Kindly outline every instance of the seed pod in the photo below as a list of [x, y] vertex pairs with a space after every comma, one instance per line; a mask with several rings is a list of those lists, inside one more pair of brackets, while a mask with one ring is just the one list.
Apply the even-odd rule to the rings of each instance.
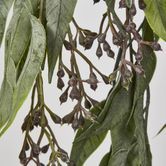
[[117, 37], [113, 35], [112, 41], [114, 45], [120, 46], [122, 44], [123, 40], [121, 39], [119, 38], [121, 37]]
[[108, 50], [107, 51], [107, 56], [114, 59], [115, 53], [110, 49]]
[[71, 121], [73, 121], [75, 112], [73, 110], [72, 112], [68, 114], [62, 118], [62, 124], [67, 123], [69, 124], [73, 122]]
[[107, 52], [109, 49], [110, 51], [110, 46], [106, 40], [103, 44], [103, 50]]
[[32, 147], [33, 157], [37, 157], [40, 153], [40, 148], [37, 144], [33, 144]]
[[91, 83], [90, 88], [95, 91], [97, 89], [98, 85], [96, 84], [92, 84]]
[[70, 88], [67, 88], [64, 92], [63, 94], [62, 92], [62, 94], [59, 98], [61, 104], [67, 101], [68, 97], [68, 89]]
[[103, 33], [99, 35], [97, 39], [99, 43], [104, 43], [105, 41], [106, 35], [107, 34]]
[[20, 155], [19, 153], [19, 158], [21, 161], [25, 159], [26, 159], [26, 154], [25, 150], [21, 150]]
[[76, 77], [74, 76], [72, 76], [68, 82], [68, 85], [72, 87], [77, 85], [77, 81], [78, 82]]
[[87, 99], [85, 99], [84, 104], [84, 105], [86, 109], [90, 109], [92, 105], [91, 104], [89, 100]]
[[135, 16], [136, 14], [136, 8], [134, 4], [132, 4], [130, 10], [129, 8], [129, 12], [130, 16]]
[[103, 54], [103, 52], [100, 44], [99, 42], [96, 52], [97, 57], [100, 58]]
[[132, 28], [130, 29], [136, 29], [136, 24], [133, 22], [131, 22], [129, 26]]
[[67, 51], [68, 50], [72, 50], [72, 46], [71, 43], [65, 40], [64, 41], [63, 43]]
[[61, 78], [64, 77], [65, 73], [63, 69], [62, 68], [58, 70], [57, 75], [57, 76]]
[[94, 41], [94, 37], [89, 37], [89, 36], [85, 38], [84, 42], [84, 46], [85, 50], [90, 49], [92, 46]]
[[146, 4], [145, 4], [144, 0], [140, 0], [138, 1], [139, 7], [142, 11], [143, 10], [146, 8]]
[[51, 118], [55, 124], [61, 124], [61, 118], [57, 115], [52, 112], [51, 111], [50, 116]]
[[126, 8], [127, 7], [126, 4], [125, 0], [120, 0], [119, 3], [119, 8]]
[[81, 98], [81, 93], [79, 89], [78, 90], [77, 86], [74, 86], [74, 88], [73, 86], [69, 96], [72, 100], [77, 99], [75, 100], [80, 100]]
[[143, 57], [142, 50], [140, 49], [138, 49], [137, 54], [136, 52], [135, 58], [138, 64], [140, 64], [140, 63], [143, 59]]
[[58, 77], [57, 84], [57, 88], [61, 90], [62, 90], [65, 85], [61, 77]]
[[72, 127], [75, 132], [79, 127], [79, 120], [76, 118], [75, 118], [72, 123]]
[[79, 44], [82, 46], [84, 46], [85, 42], [84, 43], [85, 37], [81, 31], [79, 31]]
[[91, 84], [96, 84], [100, 81], [97, 80], [97, 75], [96, 77], [95, 73], [91, 72], [89, 76], [89, 79], [86, 80], [87, 83], [93, 85]]
[[42, 153], [47, 153], [47, 152], [49, 148], [49, 144], [48, 144], [44, 146], [40, 149]]
[[37, 127], [39, 125], [40, 121], [40, 117], [38, 113], [39, 112], [35, 112], [33, 119], [33, 125]]
[[160, 44], [156, 42], [152, 42], [151, 46], [153, 50], [154, 49], [155, 51], [159, 51], [162, 50]]

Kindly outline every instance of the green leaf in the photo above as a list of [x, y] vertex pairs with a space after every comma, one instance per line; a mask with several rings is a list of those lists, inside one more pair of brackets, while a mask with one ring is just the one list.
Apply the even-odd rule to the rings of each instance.
[[108, 166], [109, 161], [111, 153], [112, 152], [109, 152], [105, 154], [102, 159], [99, 165], [100, 166]]
[[7, 17], [10, 9], [14, 0], [0, 0], [0, 44], [1, 46], [2, 39], [4, 34], [6, 22]]
[[67, 32], [68, 31], [69, 23], [71, 22], [73, 15], [73, 14], [77, 0], [46, 0], [46, 10], [47, 30], [47, 41], [48, 65], [49, 71], [48, 76], [50, 84], [52, 79], [53, 74], [57, 59], [61, 55], [63, 43], [64, 40]]
[[[86, 138], [83, 140], [79, 141], [74, 141], [73, 144], [72, 148], [71, 155], [70, 159], [78, 166], [82, 166], [83, 164], [87, 159], [98, 147], [103, 141], [107, 133], [108, 132], [104, 132], [97, 136], [93, 136]], [[93, 123], [87, 120], [86, 119], [85, 126], [84, 124], [83, 129], [79, 129], [75, 137], [75, 140], [77, 140], [77, 137], [80, 137], [89, 127], [89, 126]], [[101, 108], [102, 106], [103, 108], [103, 102], [101, 102], [100, 107], [96, 107], [91, 110], [91, 112], [97, 116], [101, 112]]]
[[[6, 64], [6, 70], [5, 74], [4, 79], [0, 93], [0, 132], [1, 130], [0, 136], [5, 132], [12, 123], [15, 117], [17, 112], [23, 103], [27, 96], [30, 90], [37, 75], [40, 71], [43, 60], [45, 54], [46, 40], [46, 36], [45, 31], [41, 23], [34, 16], [30, 16], [30, 18], [32, 29], [31, 36], [31, 40], [28, 53], [23, 67], [17, 82], [16, 81], [16, 69], [12, 57], [8, 56], [8, 60]], [[28, 12], [27, 15], [28, 17]]]
[[150, 26], [155, 33], [164, 40], [166, 40], [166, 18], [165, 20], [166, 12], [166, 4], [165, 0], [145, 0], [146, 5], [145, 14]]
[[27, 18], [27, 9], [32, 15], [36, 15], [38, 4], [39, 0], [26, 0], [24, 1], [16, 0], [15, 5], [14, 3], [13, 15], [8, 28], [6, 36], [6, 42], [5, 40], [6, 45], [5, 54], [5, 63], [7, 63], [9, 55], [12, 58], [15, 64], [16, 68], [18, 67], [21, 60], [25, 52], [29, 45], [31, 34], [31, 24], [29, 18], [28, 16]]
[[[102, 124], [107, 115], [108, 112], [111, 104], [112, 104], [112, 100], [113, 100], [115, 95], [119, 92], [120, 88], [120, 81], [119, 83], [120, 79], [111, 91], [110, 94], [109, 94], [103, 109], [102, 110], [97, 119], [97, 122], [99, 123], [95, 123], [91, 124], [92, 125], [88, 127], [90, 128], [86, 128], [88, 129], [74, 141], [78, 141], [88, 138], [88, 137], [94, 135], [92, 134], [96, 134], [96, 130], [98, 130]], [[104, 131], [101, 130], [101, 132], [99, 132], [99, 134]]]

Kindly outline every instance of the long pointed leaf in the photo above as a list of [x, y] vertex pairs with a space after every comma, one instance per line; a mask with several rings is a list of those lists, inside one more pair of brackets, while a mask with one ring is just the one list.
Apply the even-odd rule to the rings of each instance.
[[46, 10], [47, 30], [47, 40], [48, 60], [48, 65], [49, 71], [48, 75], [49, 81], [51, 84], [52, 77], [56, 63], [57, 60], [61, 53], [62, 49], [63, 42], [66, 34], [67, 33], [69, 24], [72, 19], [74, 10], [77, 0], [46, 0]]
[[0, 0], [0, 46], [1, 44], [5, 29], [6, 21], [8, 14], [9, 11], [11, 7], [14, 0]]
[[[0, 136], [6, 131], [13, 121], [15, 117], [17, 112], [23, 103], [27, 96], [32, 86], [35, 79], [41, 68], [42, 62], [44, 57], [46, 44], [46, 38], [45, 31], [43, 27], [39, 21], [33, 16], [31, 16], [30, 19], [32, 28], [31, 41], [28, 54], [26, 60], [19, 78], [17, 82], [16, 81], [16, 72], [13, 60], [9, 55], [8, 60], [8, 61], [6, 69], [9, 69], [10, 73], [8, 71], [6, 74], [0, 94], [0, 104], [1, 102], [0, 109]], [[8, 103], [7, 99], [10, 95], [10, 100]], [[6, 87], [10, 88], [9, 89], [5, 91]]]

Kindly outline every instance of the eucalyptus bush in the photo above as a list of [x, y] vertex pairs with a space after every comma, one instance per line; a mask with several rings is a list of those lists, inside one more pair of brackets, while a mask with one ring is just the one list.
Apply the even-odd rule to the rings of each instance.
[[[29, 112], [25, 117], [24, 121], [21, 127], [24, 135], [23, 145], [19, 155], [20, 163], [26, 166], [32, 161], [36, 166], [53, 166], [58, 165], [81, 166], [103, 141], [107, 133], [110, 131], [111, 139], [110, 152], [105, 154], [99, 165], [104, 166], [152, 166], [152, 157], [147, 132], [148, 115], [150, 99], [150, 90], [149, 85], [155, 70], [156, 62], [155, 50], [160, 52], [161, 48], [158, 40], [161, 38], [166, 41], [166, 0], [105, 0], [105, 4], [107, 8], [101, 20], [98, 32], [81, 27], [73, 15], [77, 0], [0, 0], [0, 45], [4, 36], [5, 40], [5, 59], [4, 76], [0, 92], [0, 136], [2, 136], [11, 125], [18, 111], [31, 91], [32, 96]], [[52, 77], [56, 74], [57, 82], [57, 88], [63, 90], [58, 102], [62, 104], [66, 102], [76, 101], [76, 105], [71, 110], [71, 112], [63, 117], [59, 117], [56, 112], [51, 110], [45, 101], [43, 83], [42, 72], [45, 68], [46, 62], [48, 66], [48, 81], [52, 84]], [[50, 124], [50, 119], [57, 125], [69, 124], [76, 132], [70, 156], [59, 144], [55, 134]], [[85, 55], [87, 51], [93, 47], [93, 42], [97, 42], [96, 55], [99, 59], [103, 56], [107, 56], [112, 59], [109, 63], [114, 63], [114, 69], [109, 71], [109, 75], [105, 74]], [[111, 87], [105, 101], [99, 101], [88, 94], [85, 85], [88, 84], [93, 91], [97, 90], [99, 81]], [[89, 66], [89, 76], [85, 79], [82, 78], [82, 72], [79, 67], [78, 56]], [[134, 20], [135, 15], [139, 13], [143, 9], [145, 17], [140, 25], [136, 24]], [[13, 5], [13, 14], [5, 36], [4, 35], [6, 21], [8, 13]], [[64, 63], [65, 56], [62, 55], [62, 48], [70, 53], [70, 66]], [[42, 163], [41, 153], [49, 153], [48, 163]], [[125, 20], [120, 19], [117, 14], [117, 10], [121, 10], [125, 11]], [[32, 131], [36, 131], [36, 128], [40, 129], [37, 140], [33, 138]], [[118, 54], [112, 49], [112, 45], [117, 46]], [[103, 0], [95, 0], [91, 3], [99, 3]], [[47, 140], [47, 145], [42, 142], [45, 137]], [[58, 71], [53, 70], [57, 64]], [[64, 77], [68, 78], [68, 82], [64, 81]], [[71, 23], [74, 28], [71, 28]]]

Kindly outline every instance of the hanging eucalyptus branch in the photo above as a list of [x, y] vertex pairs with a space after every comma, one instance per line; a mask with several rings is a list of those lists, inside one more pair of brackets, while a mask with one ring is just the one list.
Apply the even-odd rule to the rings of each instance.
[[[166, 20], [164, 17], [166, 14], [166, 0], [154, 0], [150, 1], [146, 0], [104, 0], [107, 8], [101, 20], [98, 32], [81, 27], [73, 15], [77, 0], [0, 0], [0, 45], [4, 34], [6, 21], [8, 13], [13, 5], [13, 14], [5, 36], [5, 62], [4, 77], [0, 92], [0, 137], [8, 129], [14, 120], [17, 113], [24, 102], [27, 96], [32, 89], [31, 105], [22, 125], [22, 130], [25, 136], [19, 158], [22, 165], [26, 166], [32, 161], [38, 166], [42, 166], [46, 165], [50, 166], [61, 165], [65, 163], [70, 166], [82, 166], [87, 159], [98, 147], [103, 141], [109, 130], [111, 134], [111, 139], [110, 152], [105, 154], [99, 166], [152, 166], [152, 159], [147, 132], [148, 117], [150, 98], [150, 89], [149, 85], [155, 70], [156, 60], [155, 51], [160, 51], [161, 49], [158, 39], [166, 40]], [[49, 107], [45, 101], [43, 84], [42, 71], [48, 61], [48, 79], [51, 84], [53, 75], [57, 76], [57, 88], [63, 91], [57, 102], [63, 103], [70, 102], [69, 99], [77, 101], [75, 105], [70, 113], [61, 118], [53, 111]], [[55, 134], [50, 124], [50, 119], [56, 124], [69, 124], [76, 131], [76, 134], [70, 156], [59, 144]], [[96, 55], [99, 59], [103, 56], [107, 56], [112, 59], [111, 63], [115, 63], [113, 71], [109, 70], [110, 74], [106, 75], [87, 57], [86, 50], [92, 49], [94, 41], [98, 43], [96, 51]], [[95, 91], [98, 87], [98, 83], [102, 81], [110, 86], [110, 90], [107, 97], [104, 101], [98, 101], [88, 94], [85, 84], [89, 85], [91, 89]], [[82, 78], [82, 74], [77, 57], [80, 57], [89, 68], [89, 76], [85, 79]], [[134, 21], [135, 14], [139, 14], [139, 10], [144, 10], [145, 17], [139, 27]], [[62, 53], [63, 48], [70, 53], [70, 66], [66, 65]], [[40, 155], [42, 153], [50, 153], [48, 163], [43, 164]], [[121, 20], [117, 14], [117, 10], [125, 10], [125, 20]], [[36, 126], [40, 130], [37, 140], [33, 138], [31, 133], [36, 130]], [[117, 46], [118, 54], [112, 49], [112, 45]], [[43, 145], [42, 140], [47, 138], [47, 144]], [[57, 75], [54, 70], [56, 65], [58, 65]], [[64, 82], [64, 77], [68, 77], [68, 82]], [[94, 0], [94, 3], [98, 3], [102, 0]], [[81, 51], [80, 47], [84, 47], [85, 51]], [[115, 8], [118, 3], [120, 9]], [[111, 34], [112, 40], [107, 37]], [[71, 23], [74, 27], [72, 30]]]

